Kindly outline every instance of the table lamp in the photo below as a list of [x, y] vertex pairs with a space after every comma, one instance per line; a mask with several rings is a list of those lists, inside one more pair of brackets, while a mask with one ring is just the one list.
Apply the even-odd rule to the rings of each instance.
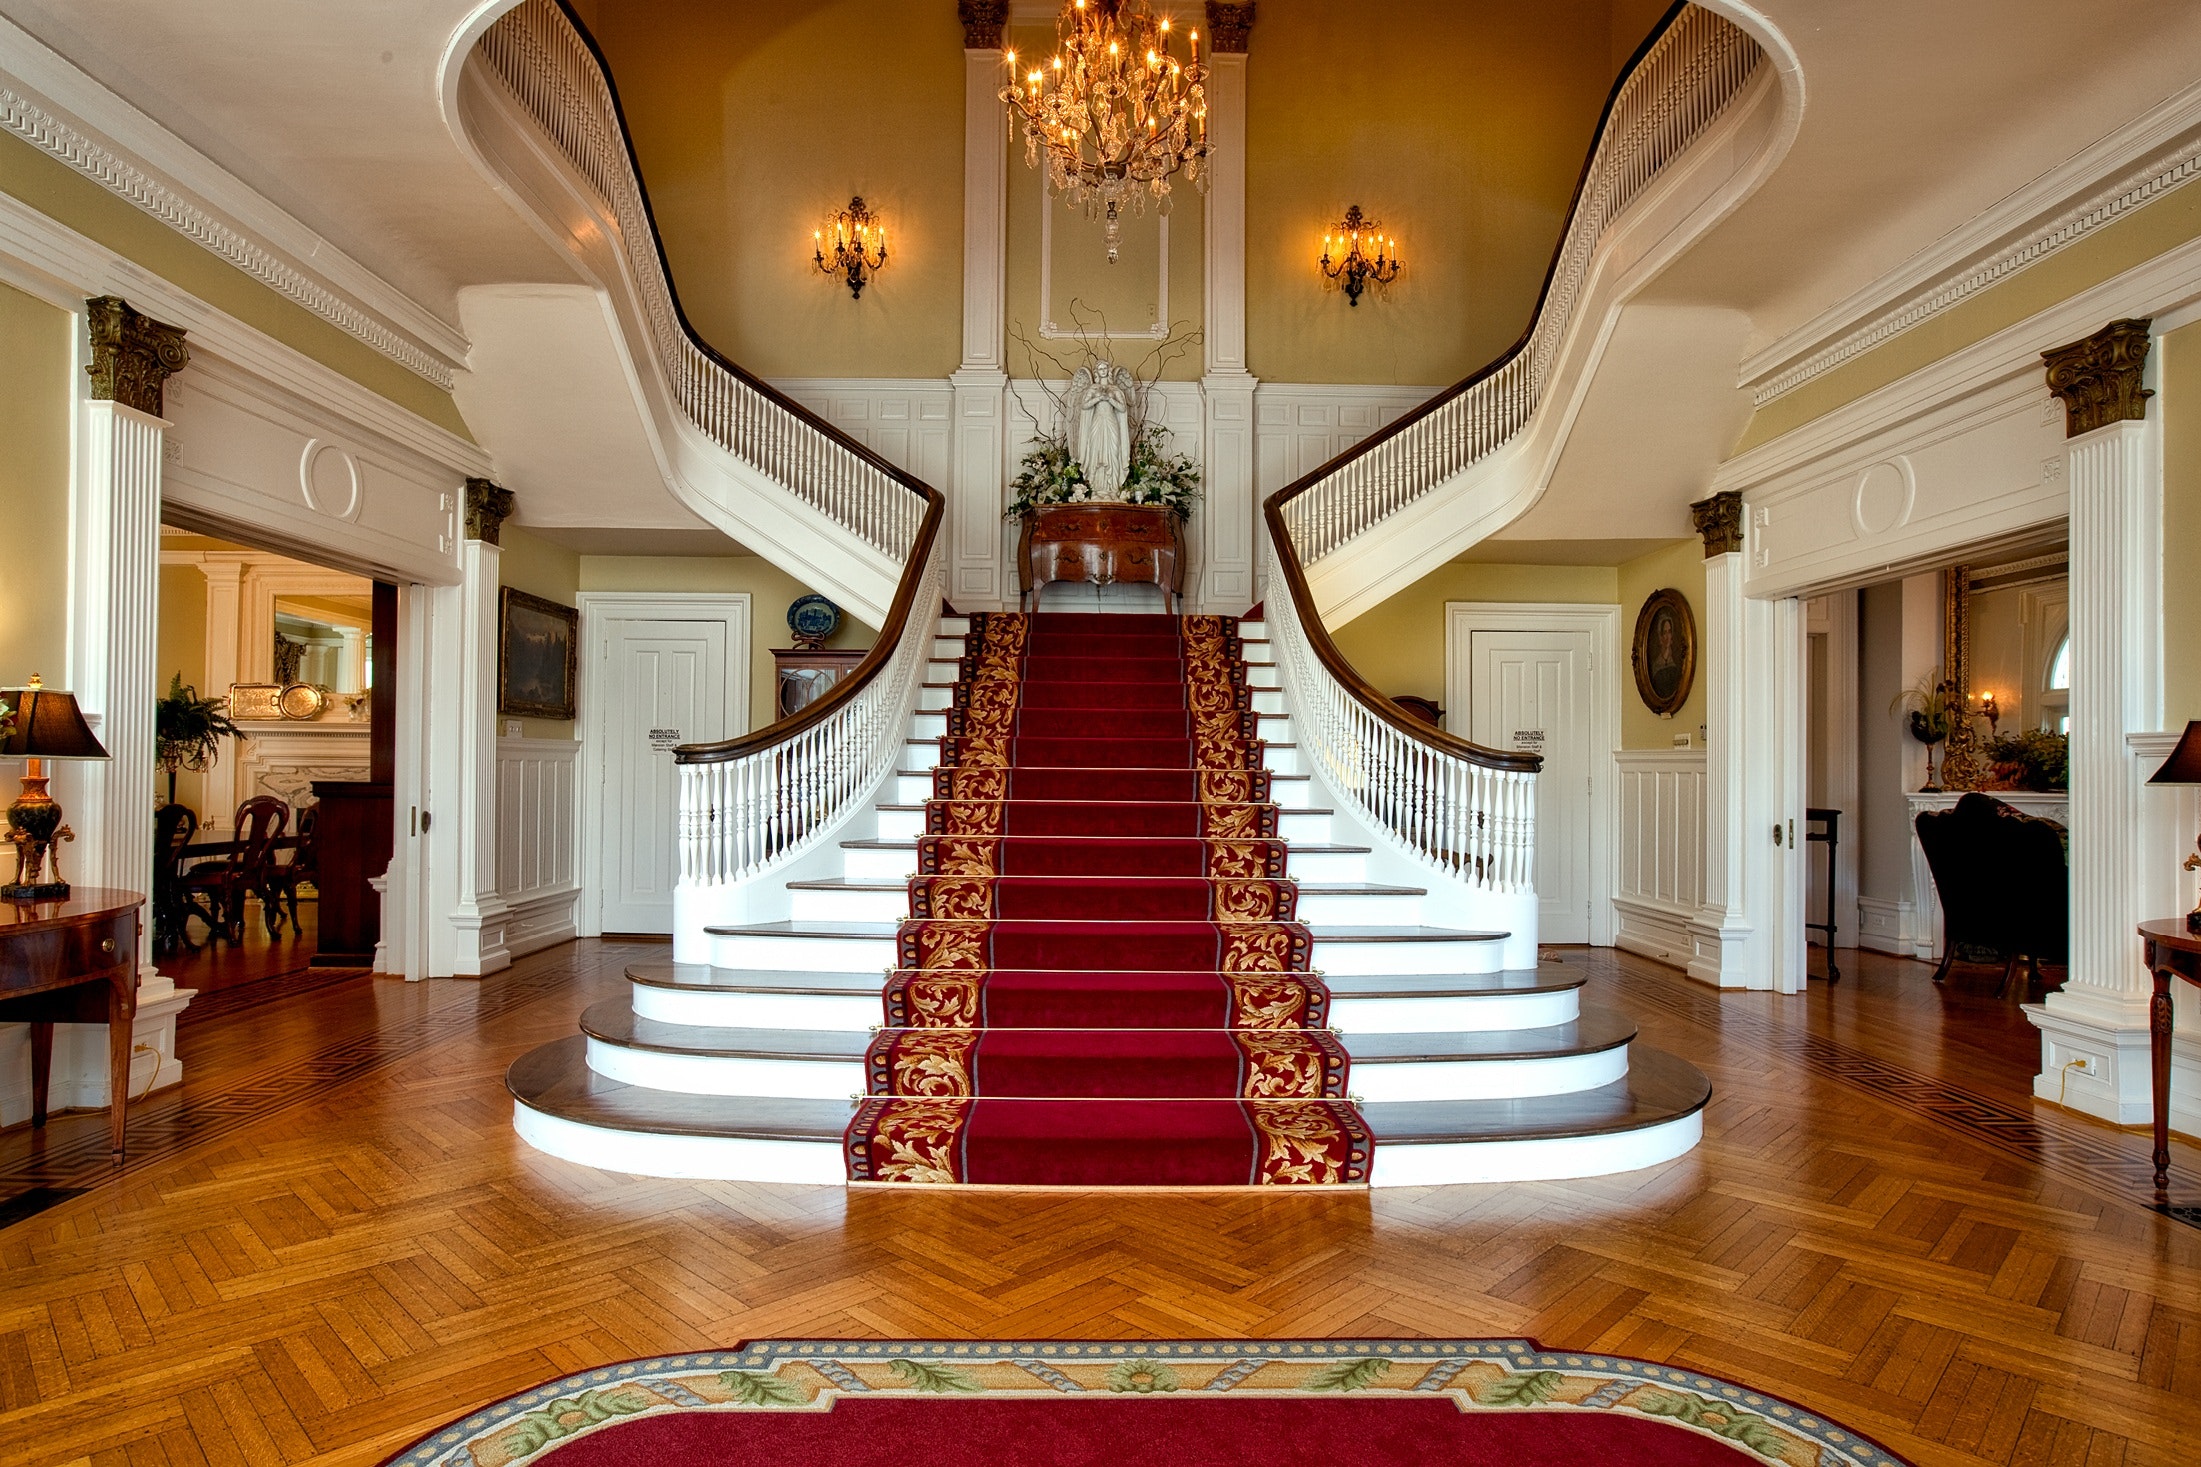
[[66, 901], [71, 889], [60, 877], [56, 842], [74, 839], [73, 831], [63, 824], [63, 811], [47, 791], [48, 777], [43, 761], [59, 758], [104, 758], [109, 757], [81, 714], [72, 693], [46, 690], [35, 675], [26, 688], [5, 690], [16, 711], [12, 728], [0, 742], [0, 758], [26, 758], [20, 793], [7, 812], [10, 830], [6, 838], [17, 847], [18, 865], [15, 881], [0, 887], [0, 898], [24, 902]]
[[[2176, 747], [2148, 782], [2157, 785], [2201, 785], [2201, 719], [2188, 723]], [[2197, 902], [2196, 908], [2185, 917], [2189, 933], [2201, 934], [2201, 902]], [[2197, 839], [2197, 853], [2186, 857], [2182, 869], [2189, 871], [2201, 869], [2201, 839]]]

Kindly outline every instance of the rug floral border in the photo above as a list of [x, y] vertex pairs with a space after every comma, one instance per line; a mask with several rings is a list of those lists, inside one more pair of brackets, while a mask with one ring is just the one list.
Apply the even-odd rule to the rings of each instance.
[[1789, 1467], [1909, 1467], [1871, 1440], [1777, 1396], [1696, 1372], [1627, 1357], [1547, 1350], [1528, 1339], [1436, 1340], [1233, 1340], [1229, 1341], [916, 1341], [764, 1340], [724, 1352], [702, 1352], [632, 1361], [570, 1375], [486, 1407], [387, 1458], [384, 1467], [524, 1467], [560, 1445], [622, 1420], [677, 1410], [828, 1410], [843, 1396], [1235, 1393], [1278, 1397], [1307, 1393], [1450, 1397], [1463, 1411], [1603, 1409], [1655, 1418], [1725, 1442], [1747, 1456]]

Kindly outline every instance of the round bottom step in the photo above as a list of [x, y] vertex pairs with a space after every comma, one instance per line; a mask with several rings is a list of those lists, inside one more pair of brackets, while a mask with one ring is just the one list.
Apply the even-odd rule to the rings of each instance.
[[[562, 1159], [610, 1171], [661, 1177], [846, 1185], [841, 1137], [855, 1111], [854, 1100], [796, 1100], [684, 1095], [621, 1084], [588, 1068], [585, 1036], [576, 1034], [524, 1054], [507, 1072], [507, 1085], [515, 1100], [515, 1130], [530, 1145]], [[1634, 1046], [1627, 1078], [1574, 1095], [1505, 1100], [1368, 1103], [1361, 1108], [1377, 1140], [1370, 1186], [1401, 1186], [1560, 1179], [1603, 1175], [1656, 1165], [1684, 1154], [1702, 1138], [1701, 1113], [1711, 1085], [1692, 1065], [1660, 1051]]]

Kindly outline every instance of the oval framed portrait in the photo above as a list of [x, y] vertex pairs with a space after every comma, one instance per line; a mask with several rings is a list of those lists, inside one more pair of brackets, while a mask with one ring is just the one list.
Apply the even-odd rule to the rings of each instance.
[[1641, 608], [1634, 631], [1632, 659], [1636, 687], [1644, 704], [1662, 717], [1671, 717], [1686, 701], [1693, 686], [1697, 656], [1697, 633], [1690, 605], [1678, 588], [1663, 588], [1653, 592]]

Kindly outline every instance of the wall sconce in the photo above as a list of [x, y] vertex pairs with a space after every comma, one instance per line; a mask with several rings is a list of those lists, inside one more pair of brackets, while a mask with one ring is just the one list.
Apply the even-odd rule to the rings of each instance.
[[854, 196], [848, 207], [829, 217], [820, 230], [814, 231], [814, 264], [826, 276], [845, 278], [853, 299], [859, 299], [870, 276], [882, 268], [888, 256], [885, 224], [867, 207], [861, 196]]
[[1395, 238], [1381, 236], [1379, 222], [1365, 217], [1357, 203], [1349, 208], [1344, 219], [1326, 236], [1320, 266], [1327, 279], [1340, 282], [1351, 306], [1357, 307], [1359, 298], [1369, 283], [1386, 286], [1397, 278], [1401, 267]]

